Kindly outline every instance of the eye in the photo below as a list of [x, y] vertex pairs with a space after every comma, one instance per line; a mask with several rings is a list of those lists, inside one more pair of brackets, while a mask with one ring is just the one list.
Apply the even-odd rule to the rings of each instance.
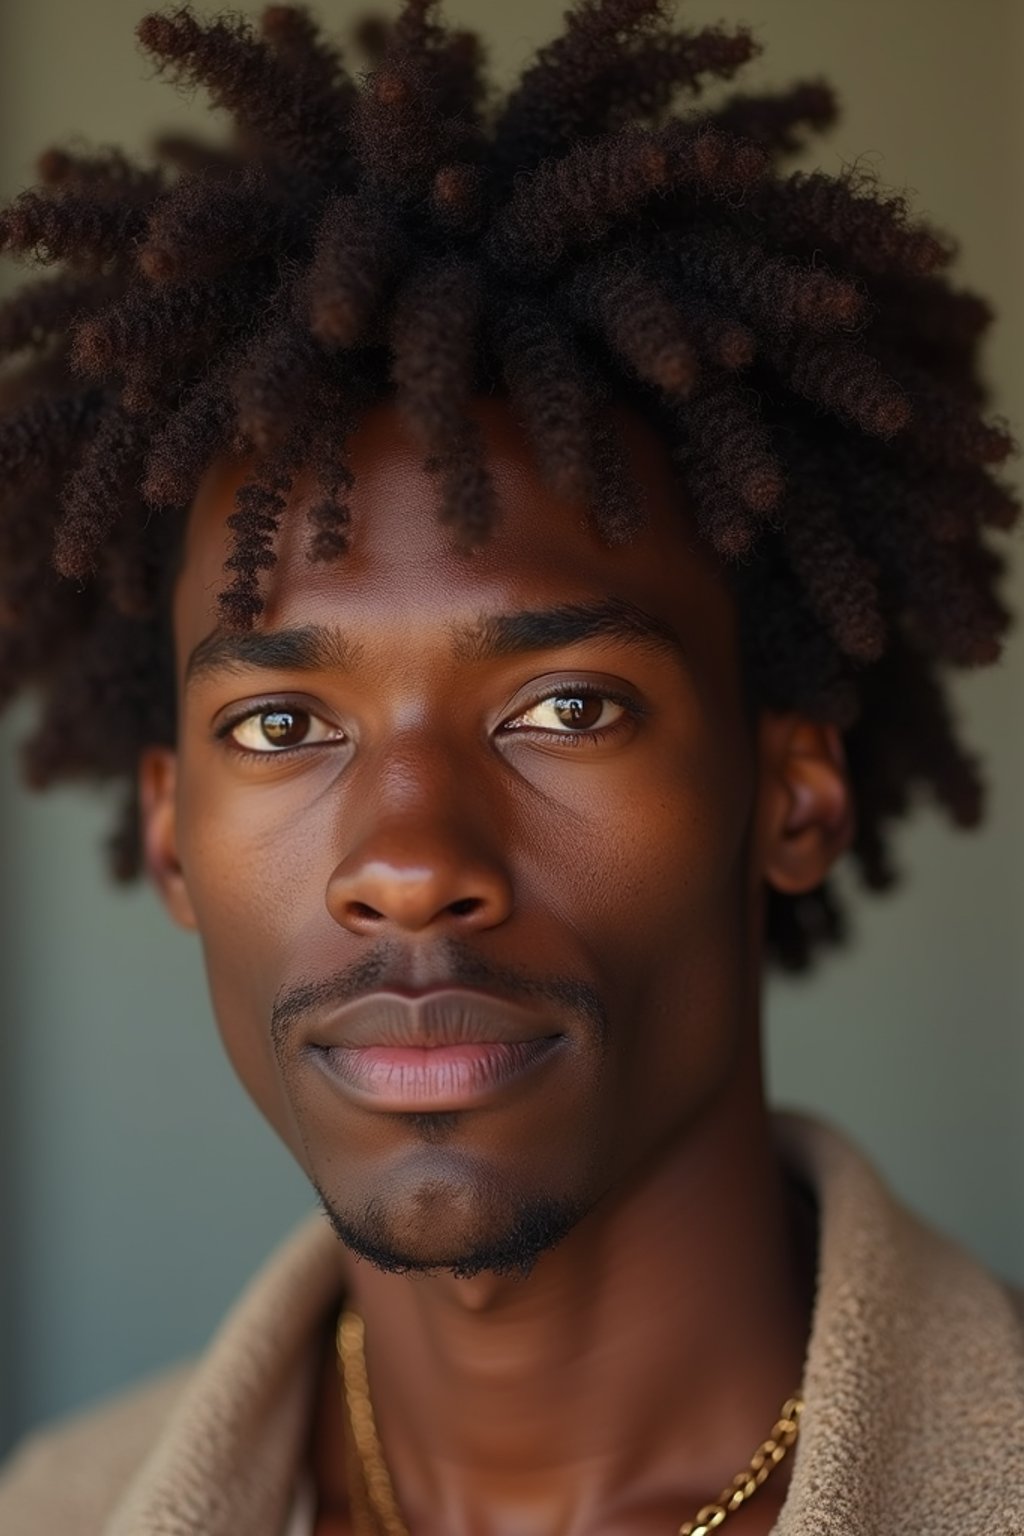
[[508, 724], [509, 729], [536, 729], [564, 734], [581, 734], [613, 728], [627, 713], [627, 707], [613, 698], [595, 691], [580, 689], [568, 689], [540, 700]]
[[270, 755], [294, 748], [340, 739], [340, 732], [308, 710], [293, 706], [273, 705], [256, 710], [229, 724], [221, 733], [242, 750], [266, 755]]

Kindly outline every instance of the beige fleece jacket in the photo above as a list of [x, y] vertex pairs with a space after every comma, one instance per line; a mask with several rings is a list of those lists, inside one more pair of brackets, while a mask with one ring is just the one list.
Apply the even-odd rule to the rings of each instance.
[[[806, 1403], [788, 1493], [774, 1536], [1024, 1536], [1024, 1296], [1003, 1285], [955, 1242], [921, 1221], [894, 1197], [866, 1156], [840, 1131], [807, 1116], [776, 1111], [774, 1122], [784, 1157], [817, 1193], [821, 1216], [818, 1285], [803, 1382]], [[301, 1228], [252, 1281], [199, 1362], [29, 1440], [0, 1474], [0, 1536], [282, 1536], [300, 1476], [312, 1395], [316, 1335], [339, 1298], [339, 1248], [326, 1222], [319, 1215]]]

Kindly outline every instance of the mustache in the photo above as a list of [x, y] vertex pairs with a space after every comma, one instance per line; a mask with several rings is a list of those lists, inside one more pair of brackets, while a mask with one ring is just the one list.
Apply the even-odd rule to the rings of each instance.
[[[442, 945], [443, 963], [430, 978], [431, 984], [471, 986], [520, 1003], [547, 1002], [580, 1018], [603, 1047], [608, 1033], [608, 1015], [603, 1000], [594, 987], [578, 978], [565, 976], [535, 976], [522, 969], [486, 959], [458, 940], [448, 938]], [[274, 1001], [271, 1014], [271, 1039], [276, 1053], [280, 1056], [294, 1027], [307, 1018], [404, 980], [399, 951], [393, 946], [381, 945], [347, 966], [323, 978], [282, 988]]]

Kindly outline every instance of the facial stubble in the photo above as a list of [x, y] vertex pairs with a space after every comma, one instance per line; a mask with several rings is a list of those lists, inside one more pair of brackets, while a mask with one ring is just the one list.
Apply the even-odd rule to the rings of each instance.
[[[427, 1172], [394, 1195], [373, 1194], [357, 1209], [344, 1209], [311, 1174], [311, 1181], [334, 1233], [353, 1254], [385, 1272], [399, 1274], [449, 1274], [467, 1279], [483, 1273], [527, 1277], [542, 1254], [560, 1244], [606, 1192], [588, 1179], [585, 1193], [516, 1192], [509, 1178], [458, 1157], [446, 1160], [441, 1149], [453, 1147], [465, 1116], [461, 1113], [410, 1113], [399, 1116], [405, 1132], [419, 1147], [440, 1153], [445, 1173]], [[525, 972], [484, 961], [468, 947], [450, 939], [445, 944], [446, 971], [452, 980], [471, 986], [481, 986], [519, 1001], [543, 999], [578, 1016], [603, 1055], [609, 1023], [603, 1000], [592, 987], [574, 978], [529, 976]], [[275, 1002], [271, 1032], [279, 1062], [285, 1053], [291, 1028], [309, 1009], [343, 1001], [381, 984], [391, 968], [388, 952], [380, 948], [326, 981], [287, 990]], [[436, 1238], [455, 1206], [464, 1210], [463, 1237], [447, 1247]]]

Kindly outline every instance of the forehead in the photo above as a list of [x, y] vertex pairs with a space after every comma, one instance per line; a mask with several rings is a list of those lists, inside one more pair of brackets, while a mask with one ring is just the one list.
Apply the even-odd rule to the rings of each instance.
[[[481, 431], [486, 464], [495, 489], [498, 520], [485, 542], [468, 554], [440, 518], [440, 482], [423, 467], [425, 455], [392, 400], [366, 410], [345, 445], [344, 458], [355, 479], [346, 499], [351, 512], [350, 549], [335, 562], [311, 562], [306, 551], [311, 531], [306, 517], [315, 492], [307, 477], [299, 476], [290, 495], [277, 546], [277, 562], [264, 581], [265, 609], [256, 627], [270, 630], [313, 622], [366, 621], [401, 615], [409, 621], [466, 617], [477, 611], [509, 611], [561, 602], [614, 596], [637, 604], [672, 622], [708, 625], [707, 640], [727, 642], [735, 625], [734, 601], [716, 556], [699, 540], [664, 444], [647, 421], [626, 405], [609, 406], [605, 425], [617, 426], [647, 518], [629, 545], [608, 547], [580, 504], [561, 498], [544, 483], [527, 436], [504, 398], [479, 398], [468, 406]], [[174, 607], [180, 650], [187, 651], [218, 627], [217, 596], [229, 581], [223, 566], [232, 546], [228, 521], [248, 467], [222, 460], [205, 475], [190, 516]]]

